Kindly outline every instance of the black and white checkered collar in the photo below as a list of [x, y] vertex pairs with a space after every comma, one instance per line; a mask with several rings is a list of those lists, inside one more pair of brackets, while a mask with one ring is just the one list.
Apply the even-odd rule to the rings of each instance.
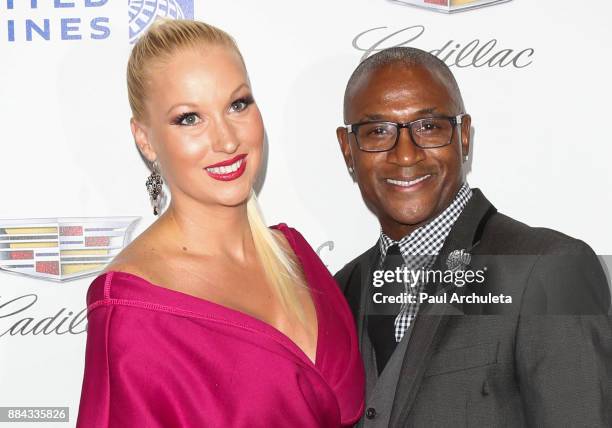
[[389, 247], [395, 244], [399, 244], [399, 250], [407, 264], [410, 256], [428, 256], [437, 255], [441, 249], [452, 227], [468, 202], [472, 195], [472, 191], [468, 184], [465, 182], [458, 192], [451, 204], [440, 214], [428, 223], [400, 239], [399, 241], [395, 241], [389, 237], [381, 230], [380, 242], [381, 261], [385, 258]]

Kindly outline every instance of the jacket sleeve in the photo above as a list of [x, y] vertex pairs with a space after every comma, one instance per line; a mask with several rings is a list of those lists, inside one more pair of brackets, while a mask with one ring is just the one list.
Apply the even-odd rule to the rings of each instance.
[[334, 275], [334, 279], [340, 288], [343, 293], [345, 293], [354, 269], [354, 266], [346, 265]]
[[88, 327], [85, 357], [85, 366], [77, 424], [77, 428], [91, 427], [96, 428], [109, 427], [109, 373], [107, 347], [108, 325], [111, 317], [112, 307], [100, 307], [88, 313]]
[[[135, 427], [160, 428], [171, 425], [174, 417], [167, 418], [172, 411], [168, 397], [164, 397], [164, 378], [152, 374], [157, 372], [146, 355], [146, 348], [139, 343], [132, 345], [120, 343], [126, 354], [131, 354], [130, 358], [123, 361], [114, 361], [110, 349], [121, 341], [115, 338], [120, 335], [113, 323], [118, 307], [102, 304], [89, 312], [84, 376], [77, 424], [77, 428], [112, 428]], [[115, 369], [113, 376], [109, 375]], [[137, 351], [144, 348], [143, 352]]]
[[590, 247], [579, 241], [539, 258], [533, 267], [522, 301], [516, 337], [515, 354], [519, 384], [527, 422], [534, 427], [567, 426], [612, 427], [612, 319], [609, 314], [610, 302], [610, 291], [600, 263]]

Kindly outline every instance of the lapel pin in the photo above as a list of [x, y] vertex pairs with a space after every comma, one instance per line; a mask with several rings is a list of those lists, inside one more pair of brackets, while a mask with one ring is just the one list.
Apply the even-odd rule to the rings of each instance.
[[449, 254], [446, 262], [448, 269], [452, 271], [459, 271], [464, 269], [470, 263], [471, 259], [471, 255], [466, 250], [462, 249], [454, 250]]

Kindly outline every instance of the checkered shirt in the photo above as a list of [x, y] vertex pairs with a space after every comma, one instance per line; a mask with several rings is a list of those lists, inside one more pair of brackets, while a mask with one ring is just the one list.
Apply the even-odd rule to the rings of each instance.
[[[450, 205], [440, 214], [428, 223], [398, 241], [391, 239], [381, 230], [380, 241], [381, 263], [385, 260], [388, 248], [397, 243], [407, 270], [429, 269], [433, 264], [454, 224], [468, 202], [472, 195], [472, 191], [468, 184], [464, 183]], [[416, 303], [403, 303], [395, 320], [395, 340], [400, 342], [408, 328], [416, 317], [419, 309], [418, 299]], [[424, 288], [423, 280], [409, 286], [406, 282], [404, 286], [407, 293], [418, 295]]]

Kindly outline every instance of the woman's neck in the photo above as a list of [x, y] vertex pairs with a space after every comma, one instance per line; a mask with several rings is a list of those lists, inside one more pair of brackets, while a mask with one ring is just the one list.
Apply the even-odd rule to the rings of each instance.
[[196, 254], [211, 256], [225, 256], [241, 262], [251, 258], [254, 252], [254, 246], [252, 234], [248, 219], [246, 202], [237, 206], [205, 205], [200, 202], [194, 203], [177, 203], [173, 201], [158, 222], [168, 243], [175, 243], [181, 250]]

